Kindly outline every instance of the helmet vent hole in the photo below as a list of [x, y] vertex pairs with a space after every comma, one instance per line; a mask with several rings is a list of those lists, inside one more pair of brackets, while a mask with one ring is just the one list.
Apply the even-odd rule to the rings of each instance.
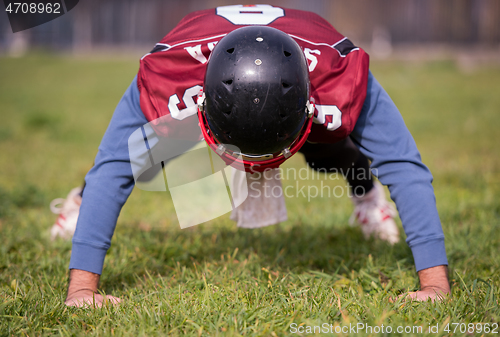
[[229, 116], [231, 114], [231, 110], [227, 110], [229, 111], [223, 111], [223, 113], [227, 116]]
[[286, 57], [290, 57], [292, 54], [291, 53], [287, 51], [283, 51], [283, 52], [285, 56]]
[[234, 48], [231, 48], [226, 50], [229, 54], [232, 54], [233, 53], [235, 49]]
[[282, 82], [282, 87], [286, 89], [290, 88], [292, 86], [288, 83], [284, 82]]
[[234, 82], [233, 81], [232, 79], [230, 79], [222, 81], [225, 85], [230, 85]]

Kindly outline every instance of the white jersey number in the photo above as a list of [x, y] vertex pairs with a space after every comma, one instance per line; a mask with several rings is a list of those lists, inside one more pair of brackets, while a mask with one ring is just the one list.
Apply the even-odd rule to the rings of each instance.
[[285, 15], [283, 8], [275, 7], [268, 5], [234, 5], [232, 6], [228, 6], [218, 7], [216, 10], [216, 14], [223, 17], [235, 25], [268, 25], [276, 19]]
[[319, 113], [314, 117], [313, 122], [317, 124], [325, 124], [326, 120], [326, 116], [332, 116], [332, 121], [327, 123], [326, 127], [328, 131], [333, 131], [339, 128], [342, 124], [342, 113], [338, 107], [334, 105], [316, 105], [315, 107]]
[[177, 106], [180, 102], [179, 98], [178, 98], [177, 94], [170, 96], [169, 101], [168, 108], [172, 117], [177, 120], [182, 120], [190, 116], [197, 114], [198, 108], [197, 104], [193, 98], [193, 96], [197, 96], [201, 89], [202, 91], [202, 86], [196, 85], [186, 90], [183, 96], [183, 101], [186, 107], [180, 111]]

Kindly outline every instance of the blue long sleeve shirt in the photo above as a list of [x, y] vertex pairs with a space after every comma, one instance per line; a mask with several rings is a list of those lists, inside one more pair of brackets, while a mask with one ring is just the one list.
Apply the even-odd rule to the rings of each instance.
[[[417, 147], [398, 110], [386, 92], [370, 73], [366, 100], [351, 137], [360, 149], [372, 162], [371, 167], [383, 184], [389, 187], [391, 198], [395, 201], [407, 238], [407, 242], [412, 251], [417, 271], [435, 266], [448, 264], [444, 244], [444, 236], [436, 206], [431, 173], [421, 160]], [[133, 189], [134, 179], [129, 157], [128, 140], [132, 133], [148, 122], [141, 110], [136, 78], [135, 78], [119, 103], [100, 145], [94, 167], [88, 172], [76, 230], [73, 239], [73, 247], [69, 269], [78, 269], [101, 274], [106, 253], [109, 247], [120, 211]]]

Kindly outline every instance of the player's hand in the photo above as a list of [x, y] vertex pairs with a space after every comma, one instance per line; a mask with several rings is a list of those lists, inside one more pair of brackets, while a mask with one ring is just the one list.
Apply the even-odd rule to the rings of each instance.
[[117, 304], [122, 301], [120, 298], [109, 295], [104, 296], [98, 293], [93, 292], [92, 290], [83, 289], [79, 291], [73, 292], [73, 294], [69, 294], [65, 302], [66, 306], [85, 307], [89, 307], [93, 308], [102, 307], [102, 305], [111, 304]]
[[398, 299], [403, 298], [406, 300], [423, 301], [431, 300], [431, 302], [444, 300], [449, 293], [449, 289], [448, 291], [434, 287], [427, 287], [415, 292], [411, 292], [398, 296]]
[[103, 304], [117, 304], [121, 302], [121, 299], [110, 295], [100, 295], [97, 290], [100, 277], [101, 275], [78, 269], [71, 269], [70, 274], [70, 279], [67, 296], [65, 303], [67, 306], [84, 307], [89, 307], [93, 308], [102, 307]]
[[442, 265], [418, 271], [418, 275], [420, 280], [421, 290], [414, 292], [412, 292], [398, 296], [397, 300], [403, 298], [407, 300], [426, 301], [430, 299], [432, 302], [444, 300], [446, 296], [450, 294], [450, 286], [449, 286], [447, 266]]

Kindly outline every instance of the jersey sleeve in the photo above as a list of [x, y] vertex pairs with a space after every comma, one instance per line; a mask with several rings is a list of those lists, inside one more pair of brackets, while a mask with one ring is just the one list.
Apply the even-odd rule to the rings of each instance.
[[201, 132], [198, 126], [196, 97], [203, 87], [203, 83], [206, 67], [211, 51], [219, 40], [231, 30], [236, 28], [231, 23], [216, 15], [214, 10], [204, 10], [189, 14], [147, 54], [141, 58], [138, 76], [138, 87], [140, 94], [140, 105], [145, 117], [151, 124], [157, 134], [166, 137], [182, 138], [189, 134], [191, 138], [201, 139]]
[[363, 50], [353, 45], [347, 38], [343, 38], [331, 46], [316, 45], [306, 42], [302, 42], [306, 56], [311, 59], [310, 64], [310, 72], [312, 96], [316, 105], [316, 112], [313, 126], [308, 141], [322, 143], [335, 143], [349, 136], [354, 128], [363, 106], [366, 97], [369, 66], [369, 57]]
[[187, 134], [192, 134], [192, 138], [201, 139], [201, 132], [198, 126], [196, 98], [202, 87], [206, 65], [193, 58], [183, 46], [176, 46], [157, 53], [153, 53], [142, 59], [138, 76], [138, 88], [140, 92], [140, 107], [145, 117], [158, 134], [164, 137], [180, 138]]
[[285, 17], [277, 20], [269, 25], [284, 31], [294, 38], [301, 47], [308, 62], [311, 86], [311, 94], [315, 101], [317, 111], [312, 129], [308, 140], [312, 142], [325, 143], [335, 143], [347, 137], [353, 130], [362, 108], [365, 100], [367, 87], [369, 66], [369, 56], [363, 49], [356, 46], [346, 37], [340, 33], [327, 21], [314, 13], [289, 9], [285, 9]]

